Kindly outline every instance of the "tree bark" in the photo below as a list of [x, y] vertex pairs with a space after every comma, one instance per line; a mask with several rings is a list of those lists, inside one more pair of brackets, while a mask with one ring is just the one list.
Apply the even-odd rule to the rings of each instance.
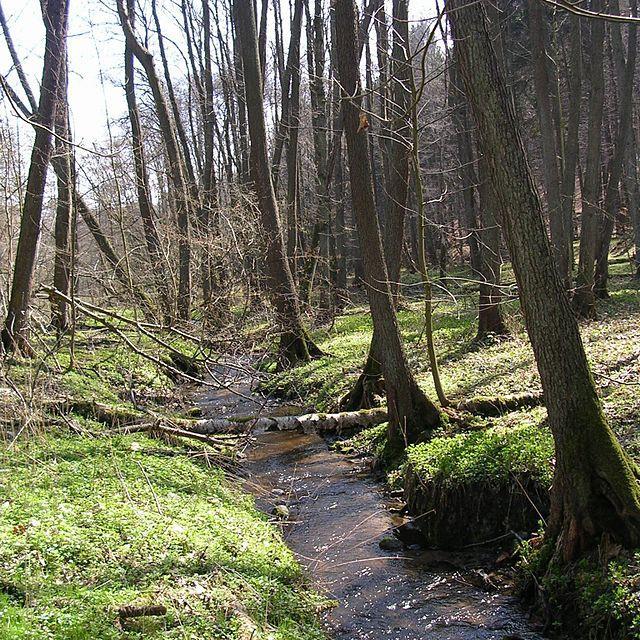
[[402, 345], [390, 288], [374, 201], [371, 169], [369, 157], [367, 130], [361, 127], [361, 91], [358, 67], [352, 63], [357, 57], [358, 28], [356, 20], [356, 8], [353, 0], [336, 0], [334, 8], [336, 15], [336, 49], [340, 82], [342, 86], [343, 127], [347, 143], [353, 207], [363, 255], [367, 290], [375, 331], [379, 335], [389, 411], [389, 440], [396, 446], [417, 440], [439, 425], [441, 420], [439, 411], [418, 386], [412, 374]]
[[261, 224], [265, 235], [267, 275], [269, 290], [281, 332], [280, 343], [280, 355], [282, 364], [286, 366], [319, 355], [320, 351], [307, 334], [302, 322], [297, 294], [287, 258], [284, 240], [268, 160], [262, 86], [260, 71], [255, 18], [251, 0], [234, 0], [234, 19], [240, 42], [251, 147], [250, 156], [252, 179], [257, 196]]
[[637, 546], [640, 541], [640, 494], [636, 466], [624, 452], [606, 421], [589, 368], [577, 322], [557, 271], [543, 221], [542, 209], [526, 158], [513, 105], [498, 67], [483, 5], [469, 0], [448, 0], [446, 8], [460, 52], [461, 67], [477, 126], [481, 149], [487, 159], [489, 177], [502, 225], [510, 250], [526, 324], [541, 378], [549, 424], [555, 442], [556, 462], [552, 496], [552, 513], [547, 532], [547, 538], [555, 543], [554, 563], [571, 562], [595, 547], [605, 535], [624, 545]]
[[[601, 133], [603, 124], [604, 82], [603, 52], [604, 44], [604, 22], [600, 20], [591, 20], [590, 65], [590, 77], [591, 81], [589, 103], [586, 161], [582, 192], [582, 212], [579, 261], [573, 305], [576, 312], [580, 317], [594, 318], [596, 314], [594, 288], [594, 269], [596, 250], [598, 211], [601, 193]], [[594, 11], [603, 11], [603, 0], [591, 0], [590, 8]]]
[[[618, 104], [618, 127], [614, 145], [613, 155], [609, 164], [608, 179], [606, 187], [603, 208], [599, 215], [598, 236], [596, 251], [596, 263], [594, 283], [594, 292], [599, 299], [609, 297], [607, 291], [609, 252], [616, 214], [615, 207], [619, 191], [619, 185], [623, 176], [624, 164], [632, 133], [633, 107], [633, 94], [637, 47], [637, 26], [632, 22], [628, 28], [628, 38], [626, 62], [620, 24], [609, 25], [616, 70], [619, 97]], [[637, 16], [636, 1], [631, 2], [631, 16]]]
[[18, 349], [29, 353], [28, 338], [28, 308], [31, 296], [32, 282], [40, 234], [44, 192], [48, 167], [52, 152], [52, 132], [55, 122], [60, 78], [65, 58], [69, 6], [67, 0], [51, 0], [42, 7], [46, 36], [41, 91], [37, 114], [37, 124], [22, 212], [19, 238], [16, 253], [11, 294], [4, 327], [1, 334], [2, 347], [7, 352]]

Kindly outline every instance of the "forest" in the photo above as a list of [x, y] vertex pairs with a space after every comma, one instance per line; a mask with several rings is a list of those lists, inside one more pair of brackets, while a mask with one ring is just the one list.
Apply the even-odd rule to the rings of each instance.
[[0, 640], [583, 640], [640, 640], [640, 86], [637, 0], [0, 0]]

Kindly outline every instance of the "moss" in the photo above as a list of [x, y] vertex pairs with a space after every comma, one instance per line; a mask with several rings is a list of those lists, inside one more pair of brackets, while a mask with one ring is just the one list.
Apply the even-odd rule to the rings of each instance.
[[219, 470], [201, 468], [183, 456], [157, 457], [142, 451], [168, 447], [142, 437], [90, 439], [55, 433], [22, 444], [2, 457], [0, 524], [0, 638], [31, 638], [41, 640], [79, 640], [121, 638], [121, 633], [114, 622], [119, 606], [158, 603], [167, 605], [168, 615], [138, 623], [145, 625], [144, 634], [133, 633], [132, 637], [159, 638], [240, 638], [240, 626], [248, 620], [257, 628], [254, 638], [321, 639], [314, 612], [325, 603], [305, 587], [297, 563], [275, 528], [254, 508], [252, 499], [234, 489]]

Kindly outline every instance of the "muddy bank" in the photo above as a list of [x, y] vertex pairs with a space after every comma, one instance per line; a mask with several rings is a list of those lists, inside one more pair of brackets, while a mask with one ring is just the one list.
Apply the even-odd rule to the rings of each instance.
[[[256, 496], [261, 507], [269, 513], [275, 505], [286, 505], [289, 511], [288, 523], [283, 525], [285, 538], [311, 576], [339, 605], [325, 616], [331, 636], [339, 640], [508, 640], [538, 640], [542, 638], [534, 629], [510, 592], [510, 586], [496, 577], [487, 581], [483, 569], [497, 554], [451, 553], [402, 547], [389, 538], [396, 521], [388, 509], [388, 501], [379, 488], [356, 463], [330, 450], [319, 436], [287, 432], [276, 432], [258, 435], [249, 451], [245, 467], [248, 477], [247, 486]], [[384, 551], [378, 543], [386, 537], [386, 546], [400, 548]]]
[[516, 532], [525, 535], [537, 530], [540, 522], [549, 514], [549, 492], [547, 487], [524, 474], [519, 477], [515, 475], [506, 482], [474, 482], [453, 486], [446, 483], [426, 482], [408, 465], [404, 475], [404, 499], [427, 545], [443, 549], [460, 549], [469, 545], [498, 539]]

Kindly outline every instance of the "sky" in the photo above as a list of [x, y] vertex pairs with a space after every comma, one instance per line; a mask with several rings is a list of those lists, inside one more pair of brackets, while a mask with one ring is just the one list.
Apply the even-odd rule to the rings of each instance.
[[[108, 137], [106, 126], [108, 119], [119, 118], [127, 112], [123, 86], [123, 59], [124, 41], [115, 10], [115, 0], [70, 0], [71, 4], [68, 42], [69, 52], [69, 96], [73, 135], [75, 143], [91, 149], [96, 144], [103, 144]], [[37, 99], [42, 68], [42, 58], [44, 47], [44, 29], [41, 16], [39, 0], [0, 0], [17, 50]], [[0, 70], [9, 80], [14, 89], [19, 90], [18, 80], [3, 39], [0, 37]], [[411, 0], [411, 20], [435, 15], [435, 0]], [[167, 35], [171, 36], [173, 20], [163, 8], [159, 0], [160, 18]], [[2, 100], [2, 108], [11, 120], [15, 115], [6, 100]]]

